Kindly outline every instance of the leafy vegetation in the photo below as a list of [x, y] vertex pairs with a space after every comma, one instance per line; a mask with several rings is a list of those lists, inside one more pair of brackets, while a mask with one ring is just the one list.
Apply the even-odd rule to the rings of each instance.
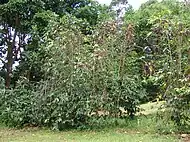
[[[0, 129], [0, 133], [1, 135], [0, 140], [7, 141], [29, 141], [33, 142], [34, 141], [89, 141], [96, 142], [111, 141], [111, 140], [118, 141], [140, 141], [147, 142], [145, 141], [157, 142], [161, 141], [162, 142], [171, 142], [180, 141], [180, 137], [176, 136], [178, 135], [171, 134], [170, 135], [171, 131], [175, 131], [175, 128], [173, 124], [168, 125], [163, 125], [162, 121], [157, 121], [155, 115], [150, 115], [146, 117], [145, 116], [141, 116], [137, 119], [132, 120], [130, 119], [126, 120], [120, 119], [111, 119], [107, 120], [100, 124], [100, 125], [105, 126], [100, 128], [102, 129], [97, 128], [89, 131], [80, 131], [73, 130], [60, 132], [56, 131], [51, 131], [44, 128], [45, 129], [34, 127], [36, 128], [27, 127], [23, 129], [20, 130], [16, 129], [7, 129], [7, 128], [3, 126], [2, 125]], [[151, 109], [150, 110], [149, 108], [144, 111], [150, 111]], [[148, 106], [154, 105], [150, 103]], [[117, 123], [114, 122], [117, 120]]]
[[[189, 127], [189, 110], [189, 100], [187, 99], [187, 95], [189, 99], [189, 82], [188, 73], [186, 73], [187, 68], [189, 68], [189, 21], [189, 17], [185, 16], [190, 12], [189, 7], [180, 2], [174, 1], [164, 1], [159, 3], [155, 1], [150, 1], [141, 6], [138, 12], [133, 14], [135, 18], [129, 21], [133, 21], [138, 24], [136, 24], [137, 41], [137, 45], [141, 47], [145, 47], [145, 54], [140, 53], [141, 57], [145, 63], [145, 74], [149, 76], [147, 78], [144, 82], [145, 86], [150, 94], [154, 95], [153, 100], [156, 96], [162, 99], [167, 100], [167, 105], [172, 109], [171, 118], [175, 121], [178, 126], [182, 126]], [[146, 16], [147, 18], [143, 17]]]
[[[35, 126], [48, 127], [59, 130], [71, 128], [93, 128], [110, 119], [135, 119], [135, 116], [140, 109], [140, 104], [160, 100], [166, 102], [159, 116], [172, 121], [180, 131], [188, 132], [190, 128], [190, 91], [189, 87], [190, 83], [190, 10], [188, 2], [181, 2], [173, 0], [165, 0], [160, 2], [153, 0], [146, 2], [136, 11], [130, 6], [126, 0], [113, 0], [110, 6], [101, 5], [97, 2], [92, 0], [75, 0], [71, 2], [67, 2], [58, 0], [53, 1], [47, 0], [11, 0], [0, 2], [0, 60], [1, 70], [0, 74], [1, 78], [0, 91], [0, 121], [9, 126], [19, 127], [28, 126]], [[121, 14], [125, 8], [125, 16]]]

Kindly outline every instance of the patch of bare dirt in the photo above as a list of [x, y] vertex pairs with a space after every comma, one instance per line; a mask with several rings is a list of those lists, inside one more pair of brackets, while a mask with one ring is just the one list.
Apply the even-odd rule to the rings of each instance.
[[181, 136], [182, 142], [190, 142], [190, 134], [181, 134]]

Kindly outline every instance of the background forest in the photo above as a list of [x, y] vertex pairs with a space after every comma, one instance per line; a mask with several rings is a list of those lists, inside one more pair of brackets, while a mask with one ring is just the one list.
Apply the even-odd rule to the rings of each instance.
[[133, 119], [135, 118], [141, 104], [158, 101], [164, 101], [164, 110], [157, 116], [163, 119], [173, 121], [178, 130], [189, 132], [190, 128], [190, 2], [186, 1], [164, 0], [160, 2], [154, 0], [150, 0], [142, 5], [138, 10], [134, 10], [130, 4], [125, 0], [113, 0], [109, 6], [101, 5], [97, 2], [92, 0], [75, 0], [71, 1], [65, 0], [0, 0], [0, 7], [0, 117], [0, 121], [8, 126], [21, 127], [28, 125], [31, 126], [41, 126], [61, 130], [69, 128], [90, 128], [109, 118]]

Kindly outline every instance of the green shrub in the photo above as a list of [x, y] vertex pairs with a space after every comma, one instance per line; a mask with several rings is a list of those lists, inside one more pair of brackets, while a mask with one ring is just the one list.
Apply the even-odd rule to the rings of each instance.
[[[4, 102], [2, 98], [5, 94], [5, 90], [4, 86], [5, 84], [4, 79], [0, 77], [0, 116], [2, 114], [3, 108], [2, 110], [2, 105]], [[1, 122], [1, 118], [0, 120]]]
[[184, 129], [189, 130], [190, 128], [190, 90], [189, 86], [185, 86], [180, 88], [175, 88], [172, 95], [168, 101], [168, 104], [171, 110], [171, 116], [172, 120], [176, 123], [178, 127]]
[[[47, 33], [44, 35], [43, 44], [41, 44], [41, 50], [45, 51], [44, 53], [49, 55], [44, 60], [45, 64], [41, 66], [42, 71], [45, 72], [44, 79], [35, 84], [35, 85], [25, 79], [21, 79], [17, 84], [16, 88], [12, 90], [6, 90], [5, 94], [1, 96], [3, 102], [1, 106], [2, 109], [1, 118], [6, 124], [14, 126], [22, 126], [28, 124], [50, 127], [61, 130], [70, 127], [85, 127], [93, 124], [89, 119], [99, 118], [100, 116], [99, 112], [108, 117], [118, 117], [122, 116], [121, 108], [123, 108], [129, 116], [134, 116], [138, 108], [140, 101], [146, 94], [146, 93], [141, 84], [141, 80], [138, 76], [138, 74], [133, 75], [130, 71], [133, 67], [136, 68], [135, 62], [136, 58], [128, 58], [129, 52], [125, 52], [131, 47], [126, 44], [125, 39], [120, 40], [116, 38], [114, 34], [109, 36], [110, 33], [106, 34], [107, 30], [103, 31], [97, 31], [99, 35], [94, 35], [87, 37], [81, 34], [77, 25], [73, 24], [73, 21], [78, 22], [75, 18], [65, 16], [59, 22], [52, 22]], [[101, 35], [104, 40], [102, 44], [98, 43]], [[92, 42], [88, 44], [84, 44], [85, 39]]]
[[[126, 75], [123, 79], [122, 83], [121, 85], [121, 80], [114, 80], [116, 79], [114, 78], [110, 78], [110, 82], [112, 82], [112, 86], [110, 86], [111, 90], [108, 92], [109, 96], [108, 102], [104, 102], [106, 107], [106, 105], [109, 105], [108, 110], [112, 113], [117, 115], [119, 112], [121, 117], [123, 112], [118, 108], [123, 108], [126, 114], [127, 113], [131, 117], [135, 115], [135, 114], [138, 110], [138, 106], [143, 98], [146, 97], [146, 93], [145, 89], [143, 89], [141, 82], [141, 81], [138, 76], [128, 76]], [[115, 84], [114, 82], [115, 81]]]
[[142, 82], [143, 87], [146, 89], [148, 95], [147, 96], [143, 98], [142, 102], [145, 102], [154, 101], [160, 97], [161, 96], [159, 96], [162, 90], [163, 82], [162, 84], [163, 80], [162, 78], [164, 77], [161, 75], [158, 76], [150, 76], [144, 79]]
[[71, 127], [83, 127], [94, 125], [90, 119], [95, 119], [99, 120], [100, 115], [93, 116], [92, 113], [100, 109], [105, 112], [109, 112], [109, 117], [117, 117], [120, 111], [119, 107], [123, 107], [126, 110], [128, 114], [132, 116], [138, 109], [139, 100], [144, 94], [141, 89], [141, 87], [135, 79], [125, 78], [125, 84], [122, 85], [122, 92], [117, 91], [121, 86], [111, 86], [113, 90], [110, 90], [107, 100], [102, 100], [101, 94], [97, 94], [96, 96], [92, 96], [92, 90], [90, 86], [84, 82], [82, 77], [81, 80], [76, 79], [72, 88], [65, 86], [64, 88], [55, 90], [48, 91], [49, 86], [47, 82], [41, 83], [41, 87], [47, 87], [44, 91], [43, 89], [36, 91], [29, 89], [31, 86], [24, 85], [25, 83], [18, 86], [13, 90], [6, 90], [4, 94], [1, 95], [0, 120], [7, 125], [17, 127], [28, 125], [41, 126], [45, 126], [60, 130], [65, 129]]
[[33, 124], [33, 110], [35, 106], [34, 103], [35, 99], [34, 96], [34, 92], [28, 87], [27, 86], [26, 82], [21, 82], [23, 83], [18, 85], [15, 89], [9, 90], [4, 90], [4, 93], [0, 95], [1, 104], [0, 108], [1, 112], [0, 116], [0, 120], [6, 124], [10, 126], [21, 126], [25, 124]]

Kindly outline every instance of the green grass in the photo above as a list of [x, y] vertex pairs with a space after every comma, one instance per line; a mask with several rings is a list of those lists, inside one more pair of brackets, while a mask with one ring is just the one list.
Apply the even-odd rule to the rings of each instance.
[[[159, 133], [162, 127], [163, 130], [170, 131], [170, 129], [173, 129], [172, 125], [170, 126], [159, 126], [155, 120], [154, 116], [140, 116], [133, 120], [126, 119], [126, 120], [119, 119], [111, 120], [107, 120], [107, 125], [105, 128], [92, 130], [90, 131], [81, 131], [73, 130], [60, 132], [56, 131], [51, 131], [46, 129], [34, 128], [27, 128], [19, 130], [17, 129], [10, 129], [6, 127], [1, 126], [0, 129], [0, 142], [178, 142], [180, 141], [177, 137], [176, 135], [170, 133], [168, 134]], [[168, 130], [163, 128], [165, 128], [168, 127]], [[117, 123], [114, 122], [117, 121]]]
[[106, 131], [98, 131], [100, 132], [92, 131], [76, 131], [60, 132], [56, 132], [48, 130], [44, 130], [40, 129], [35, 130], [29, 129], [31, 130], [24, 130], [4, 129], [0, 129], [0, 142], [178, 142], [179, 140], [175, 137], [171, 135], [148, 134], [147, 134], [136, 131], [129, 131], [122, 129], [117, 129]]
[[[155, 111], [161, 104], [149, 104], [140, 106], [146, 111], [150, 111], [154, 115], [141, 116], [137, 116], [134, 120], [126, 119], [108, 119], [105, 121], [101, 121], [99, 122], [102, 127], [97, 128], [99, 129], [94, 129], [90, 131], [82, 131], [72, 130], [59, 132], [57, 131], [52, 131], [47, 129], [37, 128], [25, 128], [20, 130], [18, 129], [10, 129], [4, 126], [0, 126], [0, 142], [180, 142], [177, 135], [174, 135], [175, 129], [172, 123], [163, 124], [163, 121], [157, 121], [155, 115]], [[146, 113], [150, 115], [150, 112]]]

